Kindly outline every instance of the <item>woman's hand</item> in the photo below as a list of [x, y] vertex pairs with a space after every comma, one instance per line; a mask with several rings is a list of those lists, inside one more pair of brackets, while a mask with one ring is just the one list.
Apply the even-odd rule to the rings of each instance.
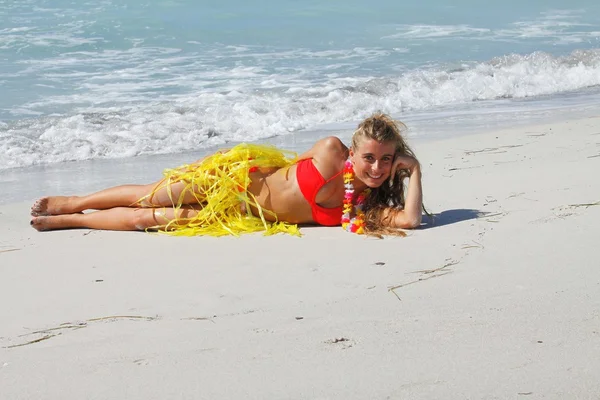
[[408, 171], [411, 176], [415, 170], [420, 170], [420, 165], [418, 161], [413, 157], [402, 155], [395, 155], [394, 162], [391, 171], [391, 176], [395, 176], [396, 172], [403, 169]]
[[419, 162], [413, 157], [402, 155], [396, 155], [392, 168], [392, 178], [400, 170], [409, 170], [409, 180], [403, 209], [395, 213], [391, 226], [396, 228], [411, 229], [420, 226], [422, 215], [422, 194], [421, 171]]

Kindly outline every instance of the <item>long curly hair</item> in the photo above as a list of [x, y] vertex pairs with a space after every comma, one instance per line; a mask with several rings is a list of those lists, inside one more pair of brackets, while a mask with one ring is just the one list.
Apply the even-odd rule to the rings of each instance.
[[[395, 216], [394, 210], [404, 210], [405, 202], [405, 189], [404, 180], [409, 177], [410, 173], [409, 169], [400, 169], [378, 188], [373, 188], [365, 203], [365, 212], [366, 232], [373, 235], [390, 234], [404, 236], [404, 232], [389, 227], [386, 220]], [[401, 134], [407, 128], [402, 122], [396, 121], [384, 113], [376, 113], [361, 122], [353, 135], [351, 145], [355, 151], [365, 139], [373, 139], [381, 143], [392, 141], [395, 145], [395, 154], [416, 158], [414, 153]], [[428, 214], [423, 205], [423, 210]]]

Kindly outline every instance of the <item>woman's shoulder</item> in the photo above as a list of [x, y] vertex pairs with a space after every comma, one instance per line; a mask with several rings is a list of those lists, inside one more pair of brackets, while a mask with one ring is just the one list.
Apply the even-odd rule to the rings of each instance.
[[322, 139], [313, 147], [314, 151], [311, 158], [323, 177], [327, 180], [338, 173], [343, 169], [344, 163], [348, 156], [348, 149], [340, 139], [334, 136], [330, 136]]
[[322, 157], [329, 158], [336, 160], [341, 159], [346, 159], [348, 154], [348, 148], [338, 137], [334, 136], [331, 136], [320, 139], [315, 145], [315, 149]]

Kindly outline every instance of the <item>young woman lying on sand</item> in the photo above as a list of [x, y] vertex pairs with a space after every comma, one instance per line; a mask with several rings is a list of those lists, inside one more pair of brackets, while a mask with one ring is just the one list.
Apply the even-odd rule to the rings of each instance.
[[[179, 168], [165, 171], [165, 178], [153, 184], [118, 186], [85, 196], [57, 196], [41, 198], [33, 204], [31, 226], [40, 231], [70, 228], [84, 228], [110, 230], [157, 230], [177, 235], [225, 235], [263, 231], [267, 234], [282, 232], [299, 234], [297, 224], [341, 225], [350, 232], [379, 234], [398, 233], [398, 228], [414, 228], [420, 225], [423, 208], [420, 165], [402, 136], [398, 124], [385, 114], [376, 114], [363, 121], [353, 135], [351, 147], [347, 148], [337, 137], [320, 139], [311, 149], [297, 158], [293, 154], [265, 145], [241, 144]], [[99, 210], [94, 212], [82, 213], [86, 210]], [[408, 188], [403, 187], [408, 177]]]

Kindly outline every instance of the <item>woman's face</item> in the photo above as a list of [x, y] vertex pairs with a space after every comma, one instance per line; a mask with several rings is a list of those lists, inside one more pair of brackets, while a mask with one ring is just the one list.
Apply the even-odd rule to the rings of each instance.
[[350, 149], [350, 154], [351, 160], [354, 164], [354, 171], [356, 178], [365, 183], [368, 187], [375, 188], [380, 186], [389, 178], [394, 159], [395, 145], [393, 142], [379, 142], [373, 139], [365, 139], [359, 142], [358, 149]]

